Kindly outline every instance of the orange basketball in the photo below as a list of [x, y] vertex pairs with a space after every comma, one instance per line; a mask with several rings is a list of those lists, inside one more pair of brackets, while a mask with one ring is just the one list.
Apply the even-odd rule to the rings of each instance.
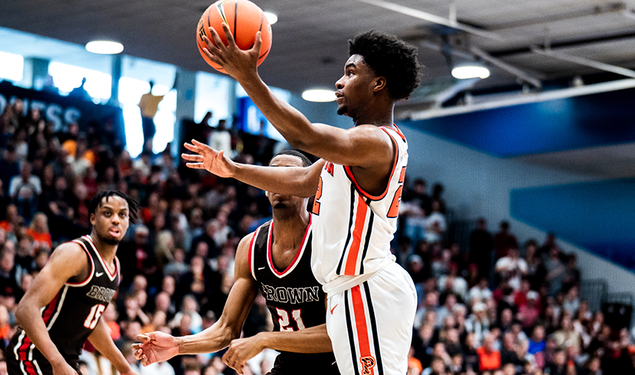
[[200, 18], [197, 28], [197, 44], [199, 51], [207, 63], [219, 72], [226, 73], [223, 68], [209, 60], [203, 51], [206, 46], [203, 35], [213, 42], [209, 28], [212, 27], [219, 35], [225, 45], [227, 45], [227, 41], [222, 27], [222, 23], [227, 23], [238, 47], [244, 50], [250, 49], [254, 45], [256, 33], [261, 30], [261, 36], [262, 42], [258, 62], [258, 66], [262, 63], [268, 54], [270, 50], [272, 42], [272, 34], [271, 27], [262, 10], [256, 5], [248, 0], [218, 0], [207, 8]]

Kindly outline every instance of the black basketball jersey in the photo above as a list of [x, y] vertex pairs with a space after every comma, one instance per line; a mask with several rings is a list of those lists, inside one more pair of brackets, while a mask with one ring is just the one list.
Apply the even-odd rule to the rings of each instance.
[[[46, 326], [51, 339], [64, 358], [70, 363], [78, 360], [84, 343], [88, 337], [93, 331], [100, 319], [102, 314], [113, 297], [118, 287], [120, 277], [119, 272], [120, 268], [118, 260], [115, 256], [115, 271], [110, 271], [94, 244], [90, 236], [84, 236], [78, 239], [71, 241], [80, 245], [85, 251], [89, 260], [90, 271], [88, 277], [83, 281], [75, 283], [67, 282], [46, 307], [42, 308], [42, 317]], [[24, 330], [20, 328], [13, 337], [6, 353], [16, 361], [25, 363], [23, 368], [37, 367], [39, 362], [47, 361], [31, 341]]]
[[[308, 225], [302, 242], [295, 257], [286, 269], [280, 270], [275, 267], [272, 254], [272, 243], [273, 223], [270, 221], [257, 229], [250, 243], [249, 260], [251, 274], [258, 283], [261, 292], [265, 298], [274, 323], [274, 331], [296, 331], [325, 323], [326, 314], [325, 295], [322, 288], [313, 275], [311, 268], [311, 221]], [[305, 354], [285, 352], [281, 352], [276, 359], [272, 370], [272, 374], [339, 374], [333, 353]]]

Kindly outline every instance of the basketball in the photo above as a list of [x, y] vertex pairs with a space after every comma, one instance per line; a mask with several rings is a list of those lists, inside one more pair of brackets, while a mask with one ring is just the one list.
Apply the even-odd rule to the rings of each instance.
[[224, 44], [227, 45], [227, 41], [222, 26], [222, 22], [228, 25], [238, 47], [243, 50], [248, 50], [253, 46], [257, 32], [261, 30], [261, 36], [262, 42], [258, 62], [258, 66], [262, 63], [268, 54], [270, 50], [272, 42], [272, 34], [271, 27], [263, 11], [256, 5], [248, 0], [218, 0], [207, 8], [202, 15], [198, 23], [197, 30], [197, 44], [199, 51], [207, 63], [219, 72], [226, 73], [222, 67], [210, 61], [202, 49], [207, 47], [202, 35], [204, 35], [214, 43], [208, 28], [212, 27], [219, 35]]

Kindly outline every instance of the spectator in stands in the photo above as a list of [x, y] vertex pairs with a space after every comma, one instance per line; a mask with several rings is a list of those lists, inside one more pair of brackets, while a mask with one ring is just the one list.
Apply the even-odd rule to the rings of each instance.
[[21, 291], [18, 281], [18, 277], [15, 266], [15, 255], [14, 250], [9, 250], [9, 247], [5, 245], [4, 249], [0, 253], [0, 295], [5, 297], [14, 296]]
[[442, 211], [442, 202], [438, 199], [432, 199], [432, 212], [426, 217], [425, 222], [425, 238], [429, 243], [441, 241], [443, 240], [447, 227], [445, 215]]
[[4, 187], [6, 194], [9, 194], [9, 189], [11, 180], [16, 176], [20, 175], [20, 165], [17, 159], [17, 155], [15, 146], [13, 143], [9, 143], [4, 151], [4, 155], [3, 159], [0, 159], [0, 178]]
[[461, 301], [465, 301], [467, 296], [467, 283], [464, 278], [458, 275], [458, 267], [457, 263], [450, 263], [449, 272], [447, 275], [444, 275], [439, 278], [439, 289], [441, 293], [446, 292], [455, 294]]
[[18, 211], [17, 206], [13, 204], [6, 205], [4, 220], [0, 221], [0, 228], [4, 229], [7, 236], [15, 238], [14, 230], [18, 227], [24, 223], [24, 219], [19, 215]]
[[522, 325], [523, 329], [528, 330], [538, 320], [540, 312], [538, 303], [539, 295], [536, 291], [528, 291], [527, 296], [526, 302], [518, 307], [517, 318]]
[[32, 175], [32, 167], [30, 163], [26, 162], [21, 166], [20, 175], [12, 177], [9, 186], [9, 195], [18, 208], [18, 213], [29, 223], [33, 216], [36, 213], [39, 201], [39, 196], [42, 191], [39, 177]]
[[527, 276], [532, 290], [539, 290], [544, 283], [547, 273], [546, 269], [543, 262], [542, 257], [538, 255], [537, 242], [532, 239], [525, 241], [524, 247], [525, 253], [525, 258], [527, 265]]
[[486, 277], [490, 274], [491, 262], [492, 262], [491, 253], [494, 246], [493, 238], [487, 229], [487, 224], [486, 219], [481, 217], [476, 222], [476, 228], [470, 233], [469, 242], [470, 257], [469, 259], [470, 263], [476, 264], [478, 268], [478, 273], [481, 277], [485, 276]]
[[507, 280], [509, 286], [516, 290], [520, 289], [521, 279], [527, 272], [527, 265], [524, 259], [519, 257], [519, 252], [517, 247], [508, 247], [508, 255], [501, 258], [496, 262], [495, 271], [500, 280]]
[[533, 328], [529, 341], [528, 353], [534, 356], [535, 361], [537, 365], [541, 368], [543, 368], [545, 364], [544, 359], [544, 351], [546, 347], [545, 330], [543, 326], [537, 323]]
[[432, 212], [432, 202], [431, 198], [427, 195], [427, 185], [425, 180], [421, 178], [416, 178], [414, 181], [411, 189], [406, 188], [403, 195], [403, 202], [407, 202], [415, 205], [419, 207], [424, 213], [425, 216]]
[[471, 288], [468, 295], [468, 300], [471, 304], [474, 301], [484, 301], [492, 298], [492, 291], [488, 287], [488, 279], [484, 276], [479, 280], [478, 284]]
[[84, 87], [87, 81], [86, 77], [83, 77], [81, 83], [78, 87], [73, 88], [69, 94], [69, 97], [76, 100], [87, 101], [91, 101], [92, 99]]
[[575, 346], [579, 352], [581, 348], [581, 341], [579, 333], [575, 331], [571, 316], [565, 311], [561, 316], [559, 327], [561, 328], [554, 333], [554, 337], [559, 348], [565, 349], [569, 346]]
[[566, 261], [565, 265], [566, 269], [565, 274], [563, 278], [562, 285], [562, 290], [568, 290], [574, 286], [579, 287], [581, 279], [580, 272], [577, 267], [577, 258], [576, 254], [572, 253], [566, 256]]
[[24, 122], [24, 104], [23, 99], [15, 98], [12, 103], [5, 106], [5, 110], [0, 118], [0, 124], [3, 129], [5, 133], [14, 134], [16, 130], [22, 126]]
[[549, 284], [548, 292], [550, 296], [555, 296], [558, 291], [562, 290], [562, 286], [566, 272], [566, 268], [562, 262], [560, 258], [560, 253], [559, 249], [556, 245], [552, 245], [548, 252], [548, 255], [544, 262], [545, 267], [547, 272], [545, 279]]
[[568, 290], [565, 295], [564, 301], [562, 306], [564, 311], [572, 317], [576, 315], [580, 306], [580, 300], [578, 294], [578, 286], [571, 286]]
[[33, 219], [29, 227], [25, 233], [33, 239], [33, 249], [44, 248], [50, 250], [52, 249], [52, 241], [48, 226], [48, 218], [43, 212], [39, 212], [35, 214]]
[[27, 141], [27, 129], [24, 127], [20, 127], [22, 128], [17, 129], [14, 135], [13, 140], [14, 145], [15, 145], [17, 161], [22, 165], [26, 162], [29, 154], [29, 145]]
[[167, 276], [167, 275], [172, 276], [178, 280], [183, 274], [187, 272], [189, 268], [185, 260], [185, 253], [183, 249], [178, 247], [174, 249], [172, 260], [163, 268], [163, 274]]
[[436, 325], [436, 313], [438, 308], [439, 296], [437, 291], [433, 290], [427, 292], [424, 296], [423, 304], [418, 309], [415, 316], [415, 321], [414, 325], [417, 330], [423, 322], [424, 318], [428, 312], [435, 312], [435, 320], [432, 324]]
[[510, 232], [510, 226], [508, 221], [501, 221], [499, 227], [499, 231], [494, 236], [494, 247], [496, 251], [496, 259], [506, 256], [509, 248], [514, 248], [518, 249], [518, 242], [515, 235]]
[[453, 316], [453, 310], [457, 303], [457, 297], [452, 293], [450, 292], [446, 294], [445, 293], [444, 298], [443, 305], [437, 309], [437, 325], [441, 325], [445, 318], [449, 316]]
[[194, 333], [202, 332], [202, 317], [198, 314], [199, 306], [196, 298], [192, 295], [186, 295], [183, 299], [181, 309], [177, 312], [175, 316], [171, 323], [172, 326], [179, 326], [184, 315], [188, 315], [190, 319], [189, 330]]
[[479, 357], [479, 367], [480, 371], [490, 371], [498, 369], [501, 365], [501, 352], [495, 349], [495, 337], [491, 334], [487, 334], [483, 340], [483, 345], [477, 349], [477, 353]]
[[223, 153], [230, 158], [234, 158], [233, 151], [231, 145], [231, 135], [226, 126], [226, 119], [222, 119], [218, 121], [217, 126], [211, 130], [208, 140], [208, 145], [216, 150], [225, 152]]
[[517, 369], [523, 368], [524, 364], [524, 357], [519, 356], [519, 352], [521, 352], [520, 344], [516, 342], [514, 336], [512, 332], [507, 332], [503, 334], [503, 338], [501, 347], [500, 351], [501, 363], [502, 365], [511, 364]]
[[476, 342], [480, 343], [489, 333], [490, 327], [490, 322], [486, 314], [486, 304], [482, 302], [477, 302], [472, 308], [472, 315], [470, 315], [466, 323], [466, 327], [468, 332], [474, 333]]
[[553, 361], [549, 362], [545, 369], [545, 373], [552, 375], [566, 375], [567, 373], [566, 353], [564, 349], [557, 349], [554, 355]]
[[152, 92], [154, 85], [154, 81], [150, 80], [149, 83], [149, 91], [141, 96], [138, 105], [141, 111], [142, 121], [142, 128], [144, 140], [143, 145], [143, 150], [152, 152], [153, 148], [153, 139], [156, 133], [156, 127], [154, 122], [154, 118], [158, 110], [159, 105], [165, 96], [161, 95], [154, 95]]
[[[437, 200], [439, 203], [439, 212], [445, 215], [447, 211], [446, 206], [447, 208], [445, 201], [442, 197], [444, 189], [444, 187], [442, 183], [436, 182], [438, 183], [433, 184], [432, 188], [431, 199], [432, 201]], [[432, 207], [432, 211], [434, 211], [434, 207]]]
[[145, 275], [148, 279], [149, 284], [154, 285], [158, 285], [157, 277], [161, 275], [157, 273], [158, 265], [155, 254], [149, 244], [149, 232], [148, 228], [142, 225], [137, 225], [135, 229], [133, 240], [124, 242], [120, 245], [119, 257], [123, 274], [129, 276], [122, 279], [122, 287], [125, 288], [131, 284], [133, 276], [140, 274]]

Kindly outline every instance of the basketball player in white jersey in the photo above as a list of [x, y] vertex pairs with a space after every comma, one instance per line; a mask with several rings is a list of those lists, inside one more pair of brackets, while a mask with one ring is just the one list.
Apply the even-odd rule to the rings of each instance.
[[313, 124], [303, 115], [286, 103], [276, 98], [260, 78], [257, 69], [258, 52], [261, 44], [259, 34], [252, 49], [244, 51], [237, 47], [226, 24], [222, 26], [229, 45], [224, 45], [215, 31], [210, 29], [214, 42], [207, 40], [206, 55], [238, 81], [263, 113], [292, 146], [323, 158], [308, 168], [271, 168], [239, 164], [201, 143], [186, 144], [186, 148], [195, 153], [182, 155], [191, 168], [205, 169], [221, 177], [231, 177], [268, 191], [316, 198], [312, 211], [314, 224], [312, 270], [328, 295], [327, 330], [332, 342], [339, 369], [342, 374], [387, 375], [406, 373], [416, 301], [413, 282], [403, 268], [396, 264], [390, 250], [390, 243], [396, 229], [398, 210], [408, 156], [406, 139], [392, 121], [395, 101], [407, 98], [418, 84], [419, 78], [416, 49], [393, 36], [372, 32], [360, 34], [349, 43], [349, 57], [344, 67], [344, 75], [336, 82], [338, 113], [352, 118], [356, 126], [346, 130], [321, 124]]

